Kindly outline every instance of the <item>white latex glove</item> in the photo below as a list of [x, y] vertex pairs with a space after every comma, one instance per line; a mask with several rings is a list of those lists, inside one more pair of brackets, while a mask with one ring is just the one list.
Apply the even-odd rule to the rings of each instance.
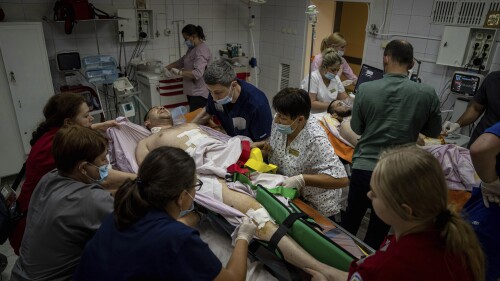
[[460, 125], [458, 123], [454, 123], [447, 121], [443, 124], [442, 130], [447, 133], [453, 133], [458, 130], [460, 129]]
[[353, 80], [345, 80], [343, 81], [342, 82], [343, 86], [346, 87], [352, 84], [353, 82]]
[[174, 74], [180, 76], [182, 76], [182, 70], [180, 70], [176, 68], [171, 68], [171, 69], [170, 71]]
[[498, 177], [495, 181], [488, 183], [482, 182], [481, 184], [481, 188], [483, 199], [484, 204], [488, 209], [489, 207], [489, 203], [493, 203], [500, 204], [500, 180]]
[[236, 241], [240, 239], [246, 240], [249, 244], [252, 239], [255, 233], [257, 226], [252, 222], [250, 218], [245, 216], [244, 218], [243, 216], [243, 222], [240, 224], [236, 239]]
[[300, 175], [293, 176], [286, 179], [285, 179], [281, 185], [284, 187], [289, 188], [297, 188], [300, 194], [300, 190], [305, 186], [305, 181], [302, 174], [298, 174]]
[[174, 76], [174, 75], [169, 69], [165, 67], [163, 72], [164, 72], [165, 77], [170, 78]]

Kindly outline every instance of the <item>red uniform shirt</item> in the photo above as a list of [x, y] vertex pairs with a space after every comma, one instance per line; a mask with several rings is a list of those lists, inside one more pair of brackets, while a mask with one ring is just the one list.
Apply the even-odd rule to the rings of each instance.
[[[34, 190], [41, 178], [47, 173], [55, 168], [56, 168], [54, 159], [52, 153], [52, 145], [54, 136], [59, 129], [60, 128], [53, 128], [47, 132], [39, 139], [36, 142], [32, 147], [26, 163], [26, 179], [22, 185], [21, 192], [17, 200], [20, 210], [24, 212], [27, 212], [30, 200]], [[11, 246], [14, 248], [15, 253], [19, 255], [19, 249], [24, 233], [26, 222], [26, 218], [22, 218], [16, 225], [9, 238]]]
[[348, 280], [359, 281], [363, 280], [367, 281], [380, 280], [389, 281], [393, 280], [418, 281], [427, 280], [452, 281], [473, 281], [473, 276], [469, 268], [462, 262], [461, 257], [446, 253], [438, 233], [434, 231], [428, 231], [426, 232], [414, 233], [403, 236], [397, 242], [394, 235], [387, 236], [381, 248], [374, 254], [368, 257], [352, 263], [350, 267]]

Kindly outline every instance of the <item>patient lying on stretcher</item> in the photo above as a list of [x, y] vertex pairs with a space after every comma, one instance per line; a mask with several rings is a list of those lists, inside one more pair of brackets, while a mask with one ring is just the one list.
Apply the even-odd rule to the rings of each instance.
[[352, 107], [342, 101], [338, 100], [333, 100], [330, 104], [327, 109], [327, 115], [324, 117], [330, 117], [333, 121], [334, 126], [337, 128], [340, 135], [344, 140], [348, 142], [347, 144], [353, 147], [357, 145], [358, 140], [360, 136], [355, 133], [351, 128], [350, 123], [350, 119], [352, 112]]
[[[188, 123], [173, 127], [172, 119], [169, 111], [162, 107], [153, 107], [146, 116], [145, 126], [156, 133], [140, 141], [136, 149], [136, 158], [139, 165], [147, 154], [154, 149], [161, 146], [170, 146], [180, 148], [186, 151], [195, 159], [198, 177], [204, 182], [200, 195], [211, 194], [225, 204], [241, 212], [241, 216], [249, 215], [260, 224], [255, 236], [268, 242], [277, 229], [266, 210], [252, 197], [247, 194], [229, 188], [223, 178], [226, 173], [225, 168], [237, 161], [241, 152], [241, 142], [233, 137], [227, 144], [212, 138], [202, 131], [198, 125]], [[300, 268], [310, 268], [322, 272], [328, 276], [333, 276], [336, 270], [318, 261], [287, 235], [277, 243], [286, 261]], [[213, 190], [203, 191], [206, 185]], [[283, 180], [282, 176], [276, 175], [279, 181]], [[195, 200], [199, 200], [197, 192]], [[205, 184], [206, 180], [210, 184]]]

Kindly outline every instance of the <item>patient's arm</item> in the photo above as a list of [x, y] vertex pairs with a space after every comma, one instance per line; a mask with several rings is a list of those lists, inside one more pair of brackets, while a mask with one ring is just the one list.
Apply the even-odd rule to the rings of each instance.
[[360, 136], [355, 133], [351, 128], [350, 122], [350, 118], [349, 120], [344, 120], [341, 124], [339, 131], [340, 135], [347, 141], [354, 146], [356, 146], [360, 137]]
[[[333, 276], [339, 271], [331, 267], [318, 261], [308, 253], [296, 242], [287, 235], [285, 235], [278, 243], [279, 248], [283, 254], [285, 260], [297, 267], [302, 268], [306, 267], [321, 272], [331, 280], [333, 280]], [[229, 189], [223, 180], [219, 180], [222, 186], [222, 195], [224, 203], [244, 213], [251, 209], [257, 210], [264, 207], [253, 198], [245, 194]], [[278, 228], [273, 222], [268, 221], [263, 228], [257, 230], [255, 235], [260, 239], [267, 241], [269, 241]]]
[[136, 178], [136, 174], [124, 172], [112, 169], [109, 169], [108, 177], [102, 182], [102, 186], [107, 190], [111, 191], [113, 193], [128, 179], [133, 180]]
[[198, 114], [192, 121], [192, 123], [197, 123], [195, 124], [203, 125], [207, 123], [210, 119], [212, 116], [206, 112], [206, 108], [202, 108], [202, 109]]
[[150, 136], [150, 137], [144, 139], [138, 142], [135, 153], [137, 164], [140, 165], [150, 150], [148, 146], [148, 143], [152, 140], [149, 138], [154, 136]]
[[329, 175], [323, 174], [303, 174], [304, 179], [306, 187], [307, 186], [312, 186], [320, 188], [328, 189], [332, 189], [343, 188], [349, 185], [349, 181], [347, 177], [341, 178], [335, 178]]

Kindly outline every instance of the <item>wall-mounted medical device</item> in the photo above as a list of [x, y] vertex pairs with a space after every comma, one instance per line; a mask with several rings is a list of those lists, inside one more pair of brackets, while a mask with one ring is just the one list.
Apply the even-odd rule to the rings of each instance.
[[133, 103], [131, 102], [128, 102], [120, 104], [120, 111], [121, 115], [127, 117], [131, 117], [135, 116], [135, 108]]
[[474, 96], [477, 92], [483, 80], [484, 76], [476, 73], [462, 72], [458, 71], [453, 74], [451, 86], [451, 92], [459, 95], [468, 96]]
[[134, 42], [138, 41], [142, 38], [144, 40], [149, 40], [154, 38], [153, 29], [153, 14], [152, 10], [146, 9], [117, 9], [117, 16], [122, 19], [118, 20], [118, 28], [120, 36], [120, 41], [123, 34], [123, 42]]
[[442, 37], [439, 51], [436, 63], [438, 64], [461, 67], [478, 72], [489, 70], [492, 62], [494, 53], [497, 46], [497, 39], [498, 33], [496, 29], [474, 27], [452, 26], [445, 26]]

